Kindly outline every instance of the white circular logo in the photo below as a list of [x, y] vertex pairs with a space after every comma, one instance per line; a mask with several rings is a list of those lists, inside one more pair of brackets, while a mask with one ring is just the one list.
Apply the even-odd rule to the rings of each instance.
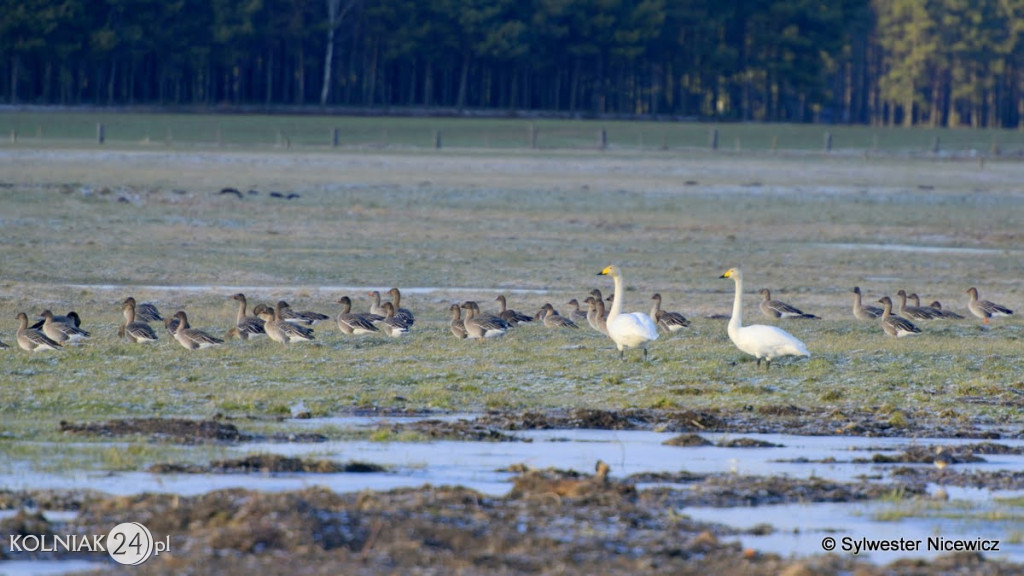
[[126, 522], [115, 526], [109, 533], [106, 540], [106, 548], [112, 559], [121, 564], [128, 565], [138, 565], [146, 561], [153, 554], [154, 546], [152, 534], [143, 524], [135, 522]]

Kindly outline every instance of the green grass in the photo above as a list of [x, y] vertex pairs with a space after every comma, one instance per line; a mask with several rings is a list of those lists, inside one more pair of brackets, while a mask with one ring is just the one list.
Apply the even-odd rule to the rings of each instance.
[[231, 453], [227, 447], [215, 445], [184, 446], [162, 443], [139, 442], [134, 439], [118, 439], [116, 443], [80, 438], [73, 442], [54, 440], [45, 442], [33, 441], [0, 441], [0, 463], [7, 471], [12, 469], [12, 463], [30, 463], [34, 472], [56, 474], [78, 473], [82, 471], [143, 471], [154, 463], [176, 462], [207, 464], [211, 459], [224, 458]]
[[832, 135], [832, 152], [907, 153], [930, 154], [937, 139], [943, 153], [1012, 154], [1024, 147], [1024, 133], [1013, 130], [983, 130], [775, 124], [607, 121], [593, 120], [420, 118], [260, 115], [159, 114], [94, 111], [21, 111], [0, 113], [0, 133], [6, 146], [71, 146], [95, 144], [98, 124], [103, 124], [108, 148], [175, 149], [198, 146], [205, 147], [284, 149], [330, 148], [337, 128], [340, 147], [435, 148], [435, 135], [440, 132], [442, 147], [488, 149], [540, 148], [545, 149], [596, 149], [603, 129], [609, 147], [614, 150], [708, 149], [712, 129], [718, 132], [718, 149], [723, 152], [823, 151], [826, 133]]
[[[57, 420], [160, 415], [287, 415], [298, 401], [320, 416], [366, 407], [454, 410], [590, 408], [724, 408], [787, 405], [872, 410], [898, 428], [924, 420], [1003, 423], [1016, 419], [1024, 366], [1019, 347], [1024, 330], [1017, 317], [997, 321], [984, 332], [975, 320], [926, 324], [923, 337], [896, 341], [883, 337], [878, 327], [851, 318], [849, 287], [860, 285], [869, 302], [904, 287], [966, 314], [964, 289], [978, 284], [983, 296], [1019, 308], [1023, 195], [1016, 163], [1004, 161], [984, 165], [917, 159], [614, 151], [442, 150], [304, 150], [135, 146], [139, 150], [53, 149], [23, 140], [0, 148], [0, 249], [0, 339], [14, 345], [15, 313], [76, 309], [95, 335], [91, 342], [50, 356], [6, 350], [0, 379], [0, 430], [21, 437]], [[137, 346], [115, 339], [120, 302], [126, 295], [157, 301], [166, 314], [184, 307], [195, 325], [221, 335], [233, 322], [236, 307], [229, 295], [244, 289], [251, 302], [285, 299], [298, 308], [337, 313], [336, 298], [347, 292], [361, 309], [368, 305], [366, 288], [437, 287], [426, 293], [407, 292], [402, 304], [416, 310], [418, 321], [408, 339], [346, 338], [329, 325], [318, 330], [317, 344], [282, 347], [271, 342], [233, 342], [219, 349], [188, 353], [163, 333], [155, 346]], [[595, 273], [612, 262], [625, 269], [627, 308], [647, 311], [653, 291], [694, 321], [690, 329], [653, 343], [649, 365], [632, 353], [621, 363], [609, 341], [588, 330], [569, 333], [524, 326], [498, 342], [455, 341], [447, 331], [447, 304], [473, 297], [491, 311], [498, 291], [508, 294], [511, 307], [533, 313], [547, 300], [560, 307], [596, 288], [611, 292], [611, 283]], [[730, 311], [733, 286], [717, 276], [737, 263], [745, 266], [748, 287], [746, 322], [761, 322], [753, 292], [760, 286], [826, 320], [783, 324], [813, 352], [810, 361], [779, 361], [767, 375], [730, 344], [723, 323], [703, 316]], [[178, 122], [307, 122], [310, 118], [183, 117]], [[243, 200], [215, 193], [226, 185], [261, 191]], [[132, 126], [165, 121], [164, 116], [109, 116]], [[298, 192], [302, 197], [288, 202], [267, 197], [270, 190]], [[0, 120], [32, 123], [31, 114], [0, 115]], [[65, 120], [70, 139], [74, 116], [40, 115]], [[636, 124], [668, 130], [676, 125]]]
[[874, 520], [882, 522], [898, 522], [909, 519], [920, 518], [939, 518], [953, 520], [960, 522], [1004, 523], [1010, 526], [1016, 526], [1024, 519], [1024, 515], [1020, 514], [1016, 511], [996, 508], [990, 505], [964, 500], [943, 501], [915, 499], [906, 500], [902, 499], [891, 501], [885, 501], [886, 507], [872, 514]]

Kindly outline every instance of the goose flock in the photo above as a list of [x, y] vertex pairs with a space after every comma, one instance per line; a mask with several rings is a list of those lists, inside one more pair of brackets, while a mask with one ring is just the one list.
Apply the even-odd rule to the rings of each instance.
[[[519, 325], [535, 322], [551, 329], [577, 330], [585, 324], [612, 340], [622, 359], [627, 349], [640, 348], [646, 361], [649, 344], [659, 338], [659, 330], [670, 335], [691, 325], [683, 314], [662, 309], [661, 293], [653, 294], [650, 312], [626, 312], [623, 274], [619, 267], [611, 264], [596, 274], [612, 278], [613, 294], [605, 299], [598, 288], [583, 300], [585, 311], [575, 297], [567, 302], [569, 314], [562, 316], [551, 303], [545, 303], [533, 316], [510, 309], [505, 295], [496, 296], [497, 314], [485, 313], [475, 300], [449, 305], [451, 334], [460, 339], [483, 340], [501, 337]], [[165, 319], [152, 303], [139, 303], [130, 295], [121, 302], [123, 321], [117, 335], [139, 344], [156, 342], [159, 337], [149, 322], [163, 322], [168, 335], [188, 351], [218, 346], [233, 338], [244, 340], [263, 336], [282, 344], [316, 340], [313, 327], [332, 318], [319, 312], [294, 310], [282, 299], [272, 306], [260, 303], [250, 309], [244, 293], [236, 293], [230, 298], [238, 303], [235, 324], [220, 337], [190, 325], [186, 312], [182, 310]], [[743, 325], [743, 273], [739, 267], [726, 270], [719, 278], [734, 280], [735, 292], [727, 332], [734, 345], [768, 369], [774, 359], [786, 356], [810, 357], [806, 344], [777, 326], [759, 324]], [[858, 320], [877, 321], [885, 334], [897, 338], [918, 335], [924, 332], [913, 321], [960, 320], [965, 317], [944, 308], [937, 300], [923, 307], [917, 294], [897, 291], [898, 308], [888, 295], [877, 300], [881, 307], [863, 303], [861, 288], [853, 286], [853, 316]], [[340, 332], [347, 335], [384, 335], [396, 338], [408, 333], [416, 321], [412, 311], [401, 306], [401, 291], [392, 287], [387, 293], [392, 300], [383, 302], [380, 291], [369, 292], [370, 304], [368, 312], [354, 312], [352, 299], [346, 295], [334, 301], [342, 307], [334, 320]], [[52, 351], [90, 339], [90, 332], [82, 328], [82, 318], [73, 311], [58, 316], [48, 309], [40, 312], [40, 320], [30, 326], [28, 313], [18, 313], [17, 346], [29, 352]], [[759, 311], [771, 320], [816, 319], [820, 317], [773, 298], [769, 289], [760, 289]], [[988, 325], [992, 318], [1013, 315], [1012, 309], [980, 298], [977, 287], [967, 289], [967, 310]], [[9, 347], [0, 341], [0, 350]]]

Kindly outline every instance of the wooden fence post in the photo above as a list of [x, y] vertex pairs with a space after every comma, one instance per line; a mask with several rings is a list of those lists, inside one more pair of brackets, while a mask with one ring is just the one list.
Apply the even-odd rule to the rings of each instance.
[[96, 135], [98, 144], [104, 144], [105, 140], [105, 126], [101, 123], [97, 123], [97, 128]]
[[826, 131], [824, 135], [823, 149], [826, 154], [830, 153], [832, 149], [832, 141], [833, 137], [831, 131]]
[[717, 128], [712, 128], [709, 132], [709, 148], [714, 151], [718, 150], [718, 132]]
[[931, 154], [938, 154], [940, 150], [940, 140], [938, 136], [934, 136], [932, 141], [931, 148]]
[[599, 150], [607, 150], [608, 140], [607, 133], [606, 129], [602, 128], [599, 133]]
[[333, 127], [331, 135], [331, 146], [336, 149], [339, 145], [340, 135], [340, 129], [337, 127]]
[[442, 134], [441, 130], [436, 130], [434, 136], [434, 145], [435, 149], [442, 149]]

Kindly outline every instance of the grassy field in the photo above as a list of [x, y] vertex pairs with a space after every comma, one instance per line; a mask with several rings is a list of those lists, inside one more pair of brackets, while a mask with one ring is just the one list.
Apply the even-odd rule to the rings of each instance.
[[602, 130], [610, 150], [631, 151], [705, 150], [711, 147], [712, 133], [716, 133], [719, 152], [823, 152], [828, 137], [833, 154], [895, 154], [955, 156], [1020, 157], [1024, 150], [1024, 132], [1012, 130], [943, 129], [771, 124], [618, 121], [598, 120], [425, 118], [294, 115], [228, 115], [59, 111], [0, 112], [0, 140], [9, 148], [96, 146], [98, 125], [103, 125], [106, 148], [173, 150], [196, 148], [261, 149], [330, 149], [336, 129], [339, 148], [369, 148], [434, 149], [440, 139], [441, 148], [595, 150], [601, 143]]
[[[318, 416], [367, 407], [456, 410], [590, 408], [753, 409], [781, 406], [834, 409], [839, 427], [844, 411], [866, 409], [899, 426], [915, 422], [1004, 423], [1017, 421], [1024, 388], [1024, 327], [1016, 315], [982, 331], [976, 319], [924, 324], [924, 336], [894, 342], [877, 325], [852, 318], [850, 287], [860, 285], [870, 303], [903, 287], [967, 315], [965, 289], [976, 284], [984, 297], [1021, 309], [1024, 241], [1024, 169], [1016, 161], [962, 162], [925, 158], [673, 152], [395, 148], [273, 149], [257, 145], [215, 149], [186, 143], [176, 135], [174, 146], [33, 145], [27, 137], [0, 147], [0, 244], [0, 339], [15, 348], [0, 352], [0, 435], [55, 437], [57, 420], [160, 415], [286, 415], [300, 402]], [[245, 291], [251, 302], [287, 299], [294, 307], [337, 314], [336, 299], [346, 293], [365, 309], [368, 289], [405, 288], [403, 304], [417, 312], [417, 323], [406, 339], [344, 337], [332, 324], [318, 328], [316, 344], [284, 347], [269, 341], [233, 342], [217, 349], [187, 353], [163, 332], [155, 346], [132, 345], [116, 339], [120, 301], [127, 295], [156, 302], [165, 314], [185, 308], [194, 325], [220, 335], [234, 323], [233, 292]], [[455, 340], [447, 330], [448, 304], [473, 298], [492, 311], [497, 293], [507, 293], [511, 307], [532, 313], [547, 301], [564, 311], [569, 298], [582, 299], [593, 287], [611, 293], [611, 282], [595, 273], [613, 262], [625, 270], [627, 309], [648, 311], [652, 292], [693, 320], [692, 328], [652, 344], [649, 364], [634, 355], [620, 363], [610, 341], [589, 330], [555, 332], [536, 325], [518, 329], [502, 340], [481, 342]], [[746, 323], [765, 322], [756, 309], [758, 287], [825, 319], [784, 323], [812, 352], [811, 360], [781, 361], [766, 375], [730, 344], [724, 323], [704, 316], [730, 311], [733, 284], [717, 276], [736, 264], [746, 270]], [[94, 338], [60, 353], [29, 355], [15, 346], [16, 312], [36, 312], [79, 310]], [[110, 117], [139, 134], [167, 117]], [[0, 125], [27, 125], [61, 115], [0, 115]], [[401, 125], [407, 135], [435, 121], [351, 120]], [[229, 125], [239, 117], [188, 117], [175, 121]], [[241, 198], [216, 193], [224, 186], [260, 192]], [[272, 191], [301, 195], [292, 201], [272, 198]]]

